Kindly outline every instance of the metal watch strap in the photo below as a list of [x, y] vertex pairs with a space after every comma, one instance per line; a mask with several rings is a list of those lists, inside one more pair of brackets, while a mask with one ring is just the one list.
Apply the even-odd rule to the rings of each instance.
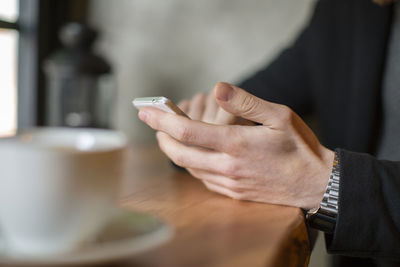
[[326, 191], [322, 200], [319, 207], [308, 211], [306, 216], [308, 225], [313, 228], [323, 231], [327, 233], [333, 233], [334, 229], [336, 225], [336, 220], [338, 212], [339, 189], [340, 175], [340, 165], [336, 152], [335, 154], [334, 161], [331, 174], [328, 183]]

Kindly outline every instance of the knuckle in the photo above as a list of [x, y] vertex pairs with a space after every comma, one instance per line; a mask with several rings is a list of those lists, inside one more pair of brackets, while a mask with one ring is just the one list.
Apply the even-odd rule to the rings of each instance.
[[244, 115], [253, 113], [254, 111], [258, 109], [259, 103], [252, 95], [246, 94], [243, 98], [240, 105], [241, 113]]
[[279, 116], [280, 120], [283, 125], [287, 125], [292, 123], [294, 117], [294, 113], [288, 106], [282, 105], [280, 107]]
[[227, 182], [227, 187], [233, 192], [238, 193], [242, 193], [244, 190], [239, 181], [235, 180], [229, 180], [231, 181]]
[[182, 127], [177, 128], [177, 136], [176, 134], [177, 139], [183, 142], [190, 142], [192, 140], [194, 135], [192, 129], [189, 128], [185, 126], [180, 126]]
[[232, 178], [236, 178], [238, 173], [238, 166], [235, 162], [231, 160], [227, 160], [223, 165], [222, 170], [223, 174], [228, 177]]
[[234, 157], [240, 156], [242, 153], [244, 148], [248, 147], [248, 140], [242, 135], [240, 131], [236, 131], [236, 126], [226, 127], [226, 131], [224, 135], [226, 142], [224, 142], [224, 151], [225, 151], [230, 155]]
[[177, 165], [181, 167], [186, 167], [186, 158], [182, 155], [178, 154], [174, 154], [171, 158], [172, 161]]

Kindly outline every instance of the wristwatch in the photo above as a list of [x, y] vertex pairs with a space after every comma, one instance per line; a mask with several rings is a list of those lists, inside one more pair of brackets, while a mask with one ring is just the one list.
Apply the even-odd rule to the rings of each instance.
[[306, 215], [306, 220], [309, 226], [316, 229], [320, 230], [326, 233], [333, 233], [336, 225], [336, 220], [338, 212], [339, 189], [340, 175], [340, 165], [336, 151], [335, 153], [334, 161], [331, 174], [328, 183], [327, 188], [322, 201], [319, 206], [308, 211]]

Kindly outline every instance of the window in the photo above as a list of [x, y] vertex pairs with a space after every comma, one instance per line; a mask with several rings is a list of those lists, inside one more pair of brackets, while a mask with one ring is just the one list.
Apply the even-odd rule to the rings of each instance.
[[16, 23], [18, 16], [18, 4], [17, 0], [2, 0], [0, 3], [0, 77], [0, 137], [12, 135], [16, 132], [17, 124], [17, 59], [18, 37], [18, 33]]
[[88, 0], [0, 0], [0, 137], [9, 136], [15, 134], [17, 130], [38, 126], [46, 125], [45, 120], [46, 86], [42, 66], [44, 59], [59, 47], [58, 36], [58, 29], [68, 21], [77, 21], [86, 22]]

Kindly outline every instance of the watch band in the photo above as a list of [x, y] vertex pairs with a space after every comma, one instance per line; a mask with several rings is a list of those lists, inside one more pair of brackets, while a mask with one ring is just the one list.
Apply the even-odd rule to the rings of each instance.
[[335, 154], [334, 161], [331, 174], [328, 183], [326, 191], [324, 195], [323, 199], [318, 207], [307, 212], [306, 218], [309, 226], [328, 233], [333, 233], [336, 225], [336, 220], [338, 212], [339, 189], [340, 177], [340, 165], [336, 152]]

